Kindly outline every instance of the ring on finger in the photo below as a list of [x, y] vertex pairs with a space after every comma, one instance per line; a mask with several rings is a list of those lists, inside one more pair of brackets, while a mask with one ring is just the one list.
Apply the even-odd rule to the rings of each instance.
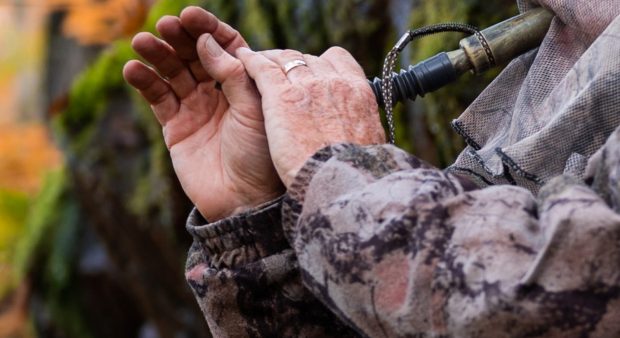
[[285, 74], [287, 74], [293, 69], [300, 66], [306, 66], [307, 68], [307, 64], [304, 60], [298, 59], [287, 62], [282, 67], [282, 68]]

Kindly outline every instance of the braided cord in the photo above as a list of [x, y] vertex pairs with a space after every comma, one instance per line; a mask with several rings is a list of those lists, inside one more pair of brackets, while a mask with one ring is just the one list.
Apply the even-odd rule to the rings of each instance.
[[382, 94], [384, 101], [384, 107], [389, 130], [389, 143], [394, 145], [395, 139], [395, 128], [393, 114], [393, 83], [392, 78], [396, 75], [392, 73], [395, 66], [395, 62], [398, 56], [396, 49], [392, 49], [388, 54], [383, 65], [381, 86]]
[[458, 23], [443, 23], [419, 28], [405, 33], [392, 49], [388, 53], [383, 64], [381, 84], [381, 88], [384, 105], [389, 131], [389, 143], [394, 145], [395, 139], [395, 129], [393, 113], [394, 99], [394, 91], [393, 78], [397, 75], [394, 71], [395, 66], [398, 56], [408, 43], [417, 38], [441, 32], [459, 32], [475, 34], [480, 41], [487, 41], [476, 27], [471, 25]]

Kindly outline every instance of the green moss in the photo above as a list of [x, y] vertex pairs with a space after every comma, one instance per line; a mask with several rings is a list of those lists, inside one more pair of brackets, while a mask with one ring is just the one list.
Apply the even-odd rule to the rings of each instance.
[[77, 201], [71, 197], [69, 192], [65, 190], [59, 200], [59, 206], [56, 219], [59, 223], [54, 224], [54, 229], [47, 234], [50, 243], [47, 256], [41, 259], [35, 266], [44, 267], [44, 278], [46, 282], [46, 286], [42, 291], [55, 322], [71, 337], [80, 337], [87, 338], [93, 336], [87, 324], [82, 302], [80, 298], [79, 285], [75, 286], [80, 238], [86, 225], [84, 219], [81, 215]]
[[0, 189], [0, 252], [7, 251], [11, 247], [21, 232], [27, 215], [30, 200], [26, 194], [18, 192], [5, 190]]
[[4, 190], [0, 189], [0, 301], [11, 290], [16, 286], [17, 281], [13, 276], [14, 274], [11, 266], [15, 255], [16, 247], [16, 243], [22, 235], [30, 201], [29, 197], [25, 194], [18, 192]]
[[26, 276], [27, 272], [33, 265], [34, 259], [48, 249], [45, 242], [49, 239], [49, 235], [59, 218], [59, 209], [62, 203], [61, 196], [66, 188], [67, 180], [64, 170], [59, 170], [48, 173], [42, 188], [37, 197], [35, 198], [26, 221], [23, 233], [18, 243], [14, 262], [14, 266], [17, 272], [17, 277], [20, 281]]
[[17, 246], [14, 263], [16, 281], [24, 280], [29, 276], [36, 276], [37, 293], [42, 296], [47, 305], [54, 322], [70, 337], [91, 337], [83, 317], [85, 312], [80, 308], [78, 296], [74, 284], [74, 276], [78, 257], [77, 252], [82, 228], [85, 224], [76, 201], [72, 195], [66, 173], [62, 169], [48, 173], [42, 188], [32, 205], [25, 220], [24, 230], [17, 242]]
[[65, 146], [70, 146], [72, 150], [79, 153], [88, 150], [83, 147], [92, 136], [96, 124], [102, 116], [111, 93], [116, 89], [124, 86], [124, 81], [122, 77], [122, 68], [126, 61], [135, 57], [128, 41], [122, 41], [115, 44], [103, 53], [95, 63], [77, 77], [72, 86], [69, 96], [69, 104], [67, 108], [54, 122], [58, 136], [60, 136]]

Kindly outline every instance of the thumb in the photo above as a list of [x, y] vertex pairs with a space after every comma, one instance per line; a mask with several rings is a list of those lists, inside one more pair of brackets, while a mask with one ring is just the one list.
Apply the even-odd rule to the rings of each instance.
[[205, 33], [198, 38], [197, 45], [197, 53], [202, 65], [209, 76], [221, 84], [223, 92], [231, 106], [235, 106], [241, 110], [245, 110], [249, 109], [253, 111], [260, 110], [260, 101], [258, 93], [254, 85], [248, 76], [242, 63], [223, 49], [211, 34]]
[[249, 76], [253, 78], [259, 91], [263, 97], [269, 97], [273, 91], [283, 91], [290, 83], [283, 72], [281, 67], [261, 54], [244, 47], [242, 47], [236, 50], [236, 55], [243, 64]]

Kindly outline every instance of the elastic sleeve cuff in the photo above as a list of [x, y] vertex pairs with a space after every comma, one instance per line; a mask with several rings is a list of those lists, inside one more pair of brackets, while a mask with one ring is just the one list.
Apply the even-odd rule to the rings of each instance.
[[209, 224], [197, 209], [192, 210], [187, 222], [187, 231], [194, 237], [194, 247], [198, 246], [204, 254], [207, 262], [210, 267], [218, 269], [227, 268], [233, 268], [247, 264], [282, 251], [290, 247], [284, 237], [281, 225], [281, 206], [282, 196], [239, 214]]

